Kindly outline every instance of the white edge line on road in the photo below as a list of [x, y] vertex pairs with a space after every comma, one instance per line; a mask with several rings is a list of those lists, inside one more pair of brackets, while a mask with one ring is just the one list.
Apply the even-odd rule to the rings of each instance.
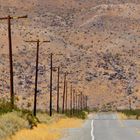
[[91, 123], [91, 134], [92, 140], [95, 140], [94, 133], [94, 120], [92, 120]]

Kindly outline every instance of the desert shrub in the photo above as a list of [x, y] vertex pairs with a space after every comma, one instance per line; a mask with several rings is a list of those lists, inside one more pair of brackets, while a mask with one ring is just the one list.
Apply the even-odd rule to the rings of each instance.
[[48, 114], [39, 112], [38, 114], [37, 112], [37, 118], [39, 118], [39, 121], [42, 123], [48, 123], [51, 119], [51, 118]]
[[78, 113], [77, 113], [76, 117], [78, 118], [85, 119], [87, 118], [87, 112], [83, 111], [82, 111]]
[[140, 109], [133, 110], [129, 110], [125, 109], [126, 110], [122, 110], [118, 111], [121, 112], [125, 114], [125, 115], [129, 117], [130, 116], [136, 116], [136, 119], [139, 119], [140, 115]]
[[54, 121], [56, 121], [60, 119], [60, 118], [64, 118], [64, 115], [62, 114], [53, 114], [53, 117], [51, 117], [46, 113], [42, 112], [38, 112], [37, 114], [37, 118], [38, 118], [40, 123], [47, 123], [45, 124], [52, 123]]
[[12, 111], [11, 108], [10, 102], [8, 102], [3, 99], [1, 99], [0, 102], [0, 115], [8, 112]]
[[29, 124], [29, 128], [32, 129], [33, 127], [37, 127], [37, 125], [40, 121], [39, 120], [35, 115], [34, 117], [32, 113], [27, 115], [27, 119]]
[[[13, 111], [11, 107], [11, 103], [8, 101], [4, 99], [0, 99], [0, 115], [4, 114], [5, 113], [12, 112]], [[14, 108], [15, 111], [19, 111], [18, 107], [15, 105]]]
[[74, 110], [73, 114], [71, 116], [71, 111], [69, 109], [66, 113], [66, 116], [71, 117], [75, 117], [81, 119], [86, 119], [88, 114], [88, 112], [79, 110]]
[[4, 114], [0, 116], [0, 138], [4, 138], [13, 134], [19, 130], [23, 128], [27, 128], [28, 126], [28, 121], [24, 120], [26, 119], [21, 118], [19, 113], [17, 112], [9, 112], [11, 113]]

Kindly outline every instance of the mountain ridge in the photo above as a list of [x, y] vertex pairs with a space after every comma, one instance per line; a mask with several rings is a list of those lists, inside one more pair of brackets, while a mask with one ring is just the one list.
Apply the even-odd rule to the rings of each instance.
[[[89, 96], [89, 106], [94, 107], [100, 107], [104, 106], [111, 107], [107, 104], [111, 104], [113, 108], [129, 108], [128, 95], [131, 94], [132, 102], [134, 102], [132, 106], [135, 108], [139, 106], [140, 82], [140, 77], [139, 73], [140, 63], [139, 49], [140, 41], [140, 15], [139, 17], [140, 9], [140, 2], [137, 0], [129, 0], [125, 1], [121, 0], [109, 1], [111, 2], [100, 0], [101, 1], [93, 0], [95, 1], [88, 0], [84, 1], [76, 0], [67, 1], [63, 0], [56, 1], [46, 0], [39, 2], [39, 0], [33, 1], [13, 1], [11, 0], [2, 2], [2, 0], [0, 2], [0, 16], [15, 15], [21, 15], [28, 14], [29, 18], [21, 21], [12, 21], [14, 69], [15, 75], [15, 90], [17, 98], [17, 103], [20, 107], [27, 108], [27, 105], [31, 102], [30, 108], [32, 108], [34, 86], [35, 50], [35, 44], [28, 44], [23, 41], [28, 40], [32, 40], [40, 38], [42, 40], [50, 40], [51, 42], [47, 44], [43, 44], [40, 48], [39, 80], [39, 87], [38, 108], [45, 109], [49, 104], [49, 56], [51, 52], [56, 53], [62, 53], [64, 56], [54, 58], [54, 64], [61, 66], [63, 71], [66, 71], [66, 65], [69, 72], [73, 71], [75, 73], [68, 77], [70, 81], [73, 80], [75, 87], [78, 87], [77, 91], [83, 91], [84, 94]], [[1, 32], [0, 37], [2, 41], [0, 45], [1, 52], [0, 53], [1, 63], [0, 67], [1, 71], [0, 75], [6, 78], [7, 84], [4, 85], [4, 90], [5, 94], [3, 95], [3, 91], [2, 80], [1, 83], [1, 96], [4, 97], [9, 98], [9, 84], [8, 56], [7, 29], [7, 21], [0, 21], [0, 30]], [[56, 87], [57, 85], [55, 76], [57, 76], [54, 72], [54, 103], [56, 100]], [[63, 80], [63, 75], [61, 75], [61, 83]], [[25, 99], [27, 95], [29, 99]], [[62, 88], [61, 90], [61, 97], [62, 95]]]

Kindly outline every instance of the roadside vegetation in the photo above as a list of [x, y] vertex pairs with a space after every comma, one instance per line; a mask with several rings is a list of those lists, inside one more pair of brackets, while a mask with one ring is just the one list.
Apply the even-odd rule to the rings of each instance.
[[7, 100], [1, 99], [0, 102], [0, 115], [5, 113], [10, 112], [12, 111], [10, 106], [10, 102], [5, 101]]
[[53, 121], [53, 122], [46, 125], [47, 124], [38, 124], [38, 126], [33, 129], [23, 129], [20, 131], [19, 131], [14, 135], [10, 138], [6, 139], [7, 140], [57, 140], [61, 138], [62, 136], [67, 135], [65, 130], [64, 132], [63, 129], [66, 130], [64, 129], [71, 128], [77, 128], [81, 127], [81, 126], [83, 122], [84, 121], [80, 119], [70, 118], [63, 118], [56, 121]]
[[121, 115], [122, 116], [121, 119], [138, 119], [136, 120], [140, 119], [140, 109], [134, 109], [136, 110], [131, 109], [131, 110], [130, 110], [127, 109], [118, 111]]
[[66, 116], [71, 118], [75, 118], [84, 119], [82, 120], [86, 119], [89, 111], [86, 109], [84, 110], [74, 110], [70, 111], [72, 110], [67, 110], [66, 112]]
[[87, 111], [80, 111], [72, 110], [74, 111], [71, 115], [71, 110], [65, 112], [67, 113], [63, 114], [54, 114], [51, 118], [47, 113], [39, 111], [38, 110], [36, 118], [33, 116], [31, 111], [25, 110], [21, 110], [16, 107], [15, 108], [14, 110], [11, 110], [10, 103], [6, 102], [5, 100], [1, 100], [0, 103], [0, 138], [3, 140], [17, 140], [21, 139], [32, 140], [33, 138], [37, 138], [37, 140], [41, 140], [46, 138], [48, 140], [55, 140], [62, 136], [62, 129], [67, 128], [71, 128], [80, 127], [80, 126], [85, 118], [86, 120], [87, 115], [88, 115]]

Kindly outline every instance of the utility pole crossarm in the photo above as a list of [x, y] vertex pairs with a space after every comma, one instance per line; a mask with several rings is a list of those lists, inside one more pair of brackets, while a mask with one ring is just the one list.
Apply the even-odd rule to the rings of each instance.
[[0, 20], [5, 20], [9, 18], [7, 17], [4, 17], [0, 18]]
[[[47, 41], [41, 41], [38, 39], [39, 40], [34, 40], [26, 41], [24, 42], [30, 43], [49, 43], [50, 41], [45, 40]], [[42, 44], [40, 44], [40, 45], [41, 45]]]
[[49, 40], [47, 41], [43, 41], [41, 42], [46, 43], [51, 42]]
[[24, 42], [32, 43], [41, 42], [39, 40], [37, 41], [38, 40], [34, 41], [36, 40], [32, 40], [30, 41], [26, 41]]
[[30, 43], [35, 42], [41, 42], [46, 43], [51, 41], [45, 41], [35, 40], [31, 40], [29, 41], [24, 41], [27, 42], [32, 42]]
[[24, 16], [15, 17], [17, 16], [13, 17], [10, 18], [12, 19], [17, 19], [28, 18], [28, 16], [26, 15]]
[[16, 16], [13, 17], [9, 16], [0, 18], [0, 20], [5, 20], [9, 18], [12, 19], [19, 19], [24, 18], [28, 18], [28, 16], [26, 15], [24, 16], [18, 16], [20, 17]]

